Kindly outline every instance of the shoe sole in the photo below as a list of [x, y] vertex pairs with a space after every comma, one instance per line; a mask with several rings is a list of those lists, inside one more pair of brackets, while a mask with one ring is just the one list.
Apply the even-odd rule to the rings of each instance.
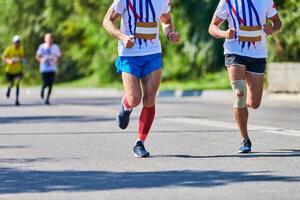
[[150, 157], [150, 153], [144, 156], [141, 156], [135, 153], [134, 152], [134, 156], [137, 158], [145, 158]]
[[251, 153], [251, 150], [247, 151], [238, 151], [239, 154], [244, 154]]

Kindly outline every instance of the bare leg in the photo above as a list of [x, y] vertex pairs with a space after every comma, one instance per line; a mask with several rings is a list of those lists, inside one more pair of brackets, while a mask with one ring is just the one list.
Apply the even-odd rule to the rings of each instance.
[[260, 106], [262, 98], [263, 92], [264, 74], [256, 74], [247, 72], [246, 76], [247, 88], [248, 92], [247, 101], [247, 105], [249, 108], [256, 109]]
[[[249, 138], [248, 133], [247, 127], [248, 119], [248, 111], [247, 107], [239, 109], [234, 108], [234, 115], [238, 126], [240, 131], [240, 135], [242, 139], [246, 139]], [[228, 67], [228, 71], [229, 77], [231, 82], [237, 80], [245, 80], [246, 78], [246, 67], [244, 66], [230, 66], [232, 67]], [[234, 94], [237, 95], [246, 95], [244, 94]]]
[[142, 93], [140, 84], [140, 80], [136, 77], [130, 74], [126, 73], [122, 73], [122, 76], [123, 84], [125, 92], [125, 96], [128, 102], [131, 107], [136, 107], [140, 104], [142, 96]]
[[145, 77], [142, 79], [143, 97], [143, 105], [147, 107], [151, 107], [155, 106], [155, 101], [157, 92], [160, 85], [161, 77], [161, 70], [156, 70], [149, 75]]

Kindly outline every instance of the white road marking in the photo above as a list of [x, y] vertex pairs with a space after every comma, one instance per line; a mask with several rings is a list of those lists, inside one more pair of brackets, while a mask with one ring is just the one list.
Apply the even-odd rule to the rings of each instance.
[[[173, 122], [181, 123], [198, 125], [205, 126], [222, 128], [231, 129], [237, 129], [237, 125], [234, 123], [219, 121], [205, 119], [195, 118], [185, 118], [181, 117], [183, 118], [163, 118], [163, 120]], [[267, 133], [292, 136], [300, 137], [300, 131], [298, 130], [292, 130], [275, 127], [262, 126], [254, 125], [249, 125], [248, 128], [249, 131], [257, 131]]]

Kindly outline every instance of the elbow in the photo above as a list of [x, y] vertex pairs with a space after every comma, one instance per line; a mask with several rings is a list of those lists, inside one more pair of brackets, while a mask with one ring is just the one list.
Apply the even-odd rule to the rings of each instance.
[[208, 34], [212, 36], [213, 36], [212, 26], [210, 25], [208, 29]]
[[283, 26], [281, 21], [279, 21], [279, 23], [278, 28], [279, 26], [278, 30], [281, 31], [282, 30], [282, 26]]
[[105, 28], [107, 23], [107, 19], [104, 19], [102, 22], [102, 27], [104, 27]]

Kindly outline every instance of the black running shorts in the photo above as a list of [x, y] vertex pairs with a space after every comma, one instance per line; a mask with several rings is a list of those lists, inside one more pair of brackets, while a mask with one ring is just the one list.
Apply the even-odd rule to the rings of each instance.
[[266, 58], [255, 58], [237, 55], [235, 54], [226, 54], [225, 57], [225, 65], [226, 67], [243, 65], [244, 66], [246, 66], [247, 73], [248, 72], [260, 74], [264, 74], [266, 69]]

